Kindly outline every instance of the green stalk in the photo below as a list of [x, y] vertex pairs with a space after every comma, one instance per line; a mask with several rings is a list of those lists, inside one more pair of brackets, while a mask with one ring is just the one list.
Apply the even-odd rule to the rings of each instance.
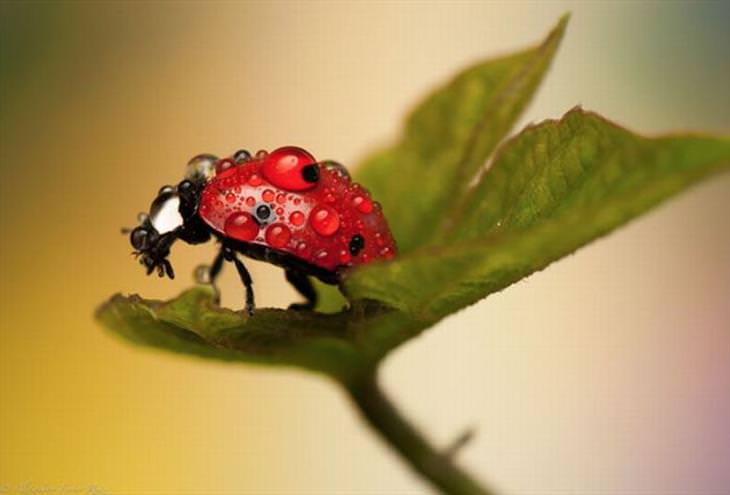
[[452, 495], [494, 495], [494, 492], [482, 486], [473, 478], [456, 465], [451, 456], [434, 448], [413, 425], [408, 422], [384, 394], [378, 384], [374, 370], [362, 379], [346, 386], [350, 396], [365, 420], [395, 451], [399, 453], [415, 472], [426, 479], [443, 493]]

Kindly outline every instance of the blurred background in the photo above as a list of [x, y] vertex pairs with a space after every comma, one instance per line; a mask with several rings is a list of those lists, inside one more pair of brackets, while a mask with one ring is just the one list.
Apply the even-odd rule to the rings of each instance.
[[[424, 93], [473, 61], [525, 47], [541, 39], [566, 10], [574, 14], [553, 68], [519, 125], [559, 116], [578, 103], [649, 135], [684, 129], [730, 133], [730, 4], [726, 2], [594, 2], [368, 3], [354, 2], [168, 2], [0, 3], [0, 493], [13, 493], [29, 487], [121, 494], [417, 494], [430, 492], [360, 421], [341, 392], [324, 378], [301, 371], [213, 363], [127, 346], [93, 322], [94, 309], [116, 291], [168, 299], [192, 283], [192, 268], [213, 258], [213, 247], [177, 246], [172, 258], [179, 276], [174, 282], [144, 276], [119, 228], [134, 225], [136, 212], [146, 209], [160, 185], [179, 182], [188, 158], [203, 151], [224, 155], [243, 147], [253, 150], [297, 143], [319, 156], [354, 165], [365, 152], [397, 135], [401, 117]], [[506, 494], [727, 494], [730, 485], [730, 175], [708, 181], [604, 239], [499, 294], [449, 318], [391, 356], [384, 367], [384, 385], [403, 410], [439, 444], [447, 444], [466, 427], [476, 427], [477, 435], [461, 454], [463, 464]], [[277, 268], [251, 263], [260, 305], [285, 306], [296, 297]], [[241, 288], [230, 269], [223, 274], [224, 304], [240, 308]]]

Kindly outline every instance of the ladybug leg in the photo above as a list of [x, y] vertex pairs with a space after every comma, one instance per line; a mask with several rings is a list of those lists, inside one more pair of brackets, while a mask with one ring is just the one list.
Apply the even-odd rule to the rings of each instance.
[[220, 298], [220, 291], [216, 284], [216, 280], [219, 275], [221, 271], [224, 259], [224, 251], [222, 248], [214, 259], [209, 269], [208, 274], [208, 282], [212, 285], [214, 289], [218, 299]]
[[289, 309], [298, 310], [312, 310], [316, 305], [318, 297], [317, 293], [308, 276], [299, 270], [287, 269], [285, 271], [286, 280], [307, 300], [303, 303], [294, 303], [289, 306]]
[[224, 246], [222, 249], [223, 256], [226, 261], [233, 262], [238, 272], [240, 278], [245, 288], [245, 307], [246, 311], [249, 315], [253, 315], [255, 306], [253, 289], [252, 285], [253, 283], [249, 273], [243, 263], [238, 258], [232, 249]]

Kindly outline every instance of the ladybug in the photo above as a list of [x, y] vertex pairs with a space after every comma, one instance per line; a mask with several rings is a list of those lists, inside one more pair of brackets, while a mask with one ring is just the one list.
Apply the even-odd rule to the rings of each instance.
[[308, 152], [295, 146], [285, 146], [270, 152], [260, 151], [253, 155], [243, 149], [224, 159], [206, 154], [195, 156], [188, 164], [185, 178], [176, 186], [162, 186], [148, 213], [139, 214], [139, 225], [130, 232], [131, 245], [148, 275], [154, 272], [174, 278], [174, 271], [168, 258], [172, 244], [179, 239], [190, 244], [201, 244], [215, 237], [221, 248], [207, 272], [207, 278], [213, 285], [225, 261], [234, 263], [245, 289], [245, 309], [252, 315], [255, 307], [251, 276], [237, 254], [279, 265], [285, 270], [286, 279], [305, 298], [305, 302], [290, 305], [294, 309], [313, 309], [317, 302], [317, 295], [309, 277], [313, 276], [326, 283], [338, 286], [348, 269], [377, 260], [390, 260], [397, 254], [397, 247], [380, 206], [361, 185], [352, 181], [346, 167], [334, 161], [318, 161]]

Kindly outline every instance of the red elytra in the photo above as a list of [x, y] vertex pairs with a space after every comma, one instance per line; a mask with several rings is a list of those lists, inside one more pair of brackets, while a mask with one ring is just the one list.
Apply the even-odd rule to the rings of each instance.
[[[311, 154], [300, 148], [288, 146], [276, 150], [269, 154], [259, 152], [247, 161], [237, 164], [229, 158], [220, 160], [216, 175], [209, 180], [201, 195], [198, 214], [206, 223], [223, 236], [247, 243], [257, 244], [289, 255], [328, 271], [335, 271], [377, 260], [392, 259], [398, 250], [385, 218], [378, 204], [371, 199], [368, 191], [359, 184], [351, 182], [348, 176], [330, 167], [320, 166]], [[362, 247], [353, 250], [353, 239], [360, 236], [355, 244]], [[269, 213], [264, 220], [256, 212]]]

